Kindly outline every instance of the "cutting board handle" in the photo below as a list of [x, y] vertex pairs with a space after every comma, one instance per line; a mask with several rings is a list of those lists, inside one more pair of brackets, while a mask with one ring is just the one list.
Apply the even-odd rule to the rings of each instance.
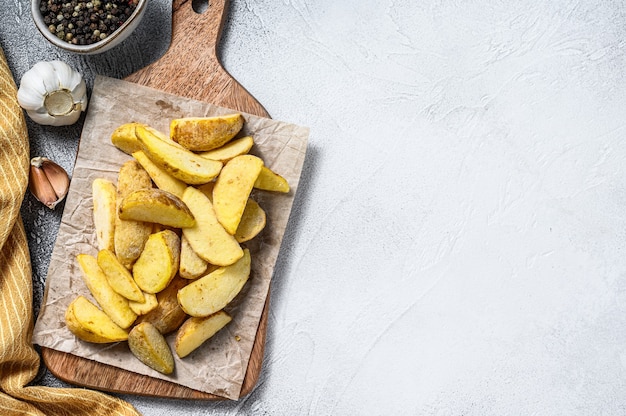
[[235, 80], [223, 67], [218, 59], [217, 50], [228, 8], [228, 0], [209, 0], [208, 8], [201, 13], [194, 11], [191, 0], [172, 0], [172, 38], [169, 48], [160, 59], [125, 78], [126, 80], [181, 96], [208, 102], [239, 111], [251, 113], [263, 117], [269, 117], [267, 112], [260, 103]]

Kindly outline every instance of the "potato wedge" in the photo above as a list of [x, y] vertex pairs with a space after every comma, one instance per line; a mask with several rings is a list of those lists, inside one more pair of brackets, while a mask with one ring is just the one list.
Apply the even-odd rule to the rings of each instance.
[[140, 124], [135, 122], [129, 122], [122, 125], [115, 129], [111, 136], [111, 140], [112, 144], [116, 146], [120, 150], [130, 155], [134, 152], [141, 149], [141, 145], [136, 137], [135, 130], [136, 126]]
[[128, 340], [128, 332], [113, 322], [109, 316], [86, 298], [83, 296], [79, 296], [71, 302], [66, 311], [65, 316], [66, 325], [71, 332], [81, 340], [94, 343], [110, 343]]
[[163, 136], [163, 134], [153, 129], [146, 126], [137, 126], [136, 131], [137, 137], [142, 145], [142, 149], [146, 155], [156, 164], [171, 175], [185, 183], [190, 184], [201, 184], [209, 182], [215, 178], [220, 172], [223, 165], [221, 162], [203, 158]]
[[175, 342], [175, 351], [180, 358], [184, 358], [200, 346], [230, 322], [233, 318], [224, 311], [219, 311], [207, 317], [191, 317], [186, 320], [178, 330]]
[[136, 322], [149, 322], [164, 335], [174, 331], [180, 327], [187, 317], [187, 315], [183, 310], [178, 303], [177, 296], [178, 290], [187, 285], [190, 281], [178, 276], [172, 280], [172, 281], [164, 290], [156, 294], [158, 304], [156, 308], [144, 315], [139, 317]]
[[245, 137], [234, 139], [222, 146], [213, 150], [197, 153], [201, 156], [209, 159], [221, 161], [222, 163], [226, 163], [233, 158], [240, 155], [247, 154], [254, 145], [254, 139], [250, 136], [245, 136]]
[[160, 189], [153, 188], [151, 189], [142, 189], [132, 192], [121, 201], [118, 210], [119, 217], [123, 220], [130, 220], [156, 223], [176, 228], [192, 227], [195, 223], [194, 216], [182, 200], [173, 194]]
[[182, 200], [186, 203], [196, 220], [196, 226], [182, 229], [183, 236], [186, 238], [196, 254], [209, 263], [220, 266], [224, 266], [232, 264], [243, 256], [243, 250], [233, 235], [229, 234], [218, 221], [212, 204], [208, 197], [201, 191], [193, 187], [188, 187], [184, 192]]
[[263, 230], [266, 224], [266, 212], [261, 208], [257, 202], [250, 198], [249, 198], [243, 213], [242, 218], [234, 235], [237, 241], [241, 243], [251, 240]]
[[143, 302], [129, 301], [129, 306], [138, 316], [144, 315], [150, 312], [158, 307], [158, 301], [156, 295], [151, 293], [142, 292], [143, 296]]
[[207, 117], [189, 117], [170, 120], [170, 138], [175, 142], [192, 151], [207, 151], [221, 147], [233, 138], [243, 127], [244, 119], [241, 114], [230, 114], [221, 116]]
[[144, 302], [144, 296], [141, 290], [135, 282], [132, 275], [126, 267], [122, 265], [114, 253], [107, 249], [99, 251], [97, 255], [97, 263], [105, 274], [108, 282], [115, 291], [127, 299], [137, 302]]
[[95, 257], [87, 254], [78, 254], [77, 260], [81, 270], [83, 279], [92, 295], [104, 312], [119, 326], [124, 329], [130, 327], [134, 322], [137, 316], [129, 307], [128, 300], [113, 290], [109, 283], [105, 274], [99, 266]]
[[179, 271], [180, 276], [186, 279], [195, 279], [203, 275], [208, 270], [209, 263], [197, 255], [189, 243], [184, 234], [181, 238], [181, 249]]
[[118, 174], [117, 189], [117, 198], [120, 200], [137, 190], [142, 189], [152, 189], [153, 187], [151, 178], [145, 169], [135, 160], [128, 160], [121, 166]]
[[216, 215], [218, 220], [229, 234], [235, 234], [254, 184], [263, 166], [263, 161], [258, 157], [251, 155], [242, 155], [234, 158], [225, 165], [215, 183], [213, 191], [213, 203]]
[[114, 250], [115, 246], [115, 240], [114, 240], [117, 211], [116, 206], [116, 195], [117, 191], [115, 186], [111, 181], [101, 178], [96, 178], [92, 183], [93, 215], [94, 225], [98, 248], [101, 250], [103, 249]]
[[166, 230], [150, 235], [143, 251], [133, 266], [133, 276], [135, 281], [142, 291], [149, 293], [157, 293], [166, 288], [172, 280], [178, 271], [180, 258], [180, 238], [176, 233], [170, 230]]
[[[152, 224], [138, 221], [123, 220], [116, 216], [115, 233], [115, 252], [118, 258], [123, 265], [130, 269], [141, 253], [148, 238], [152, 231]], [[128, 194], [140, 189], [152, 189], [152, 181], [147, 173], [136, 160], [130, 160], [122, 165], [118, 175], [117, 198], [117, 207]]]
[[286, 179], [272, 170], [266, 166], [264, 166], [254, 184], [254, 188], [262, 190], [284, 193], [288, 193], [290, 191], [290, 187]]
[[213, 272], [190, 283], [178, 291], [178, 301], [183, 310], [190, 316], [202, 317], [210, 315], [222, 309], [232, 301], [241, 290], [247, 281], [250, 275], [251, 259], [249, 250], [245, 248], [243, 257], [235, 263], [229, 266], [221, 267]]
[[140, 150], [133, 153], [132, 156], [137, 160], [150, 176], [152, 180], [158, 188], [171, 193], [180, 198], [188, 185], [174, 177], [155, 163], [149, 158], [148, 158], [144, 152]]
[[149, 322], [142, 322], [134, 327], [129, 333], [128, 338], [128, 344], [131, 351], [140, 361], [149, 367], [163, 374], [171, 374], [174, 370], [174, 359], [170, 348], [162, 334]]

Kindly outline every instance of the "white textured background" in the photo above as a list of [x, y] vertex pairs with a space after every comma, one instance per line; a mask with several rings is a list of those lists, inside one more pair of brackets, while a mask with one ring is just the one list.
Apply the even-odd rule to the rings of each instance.
[[[626, 111], [626, 2], [622, 1], [288, 1], [232, 1], [221, 50], [224, 66], [263, 104], [274, 118], [311, 127], [310, 145], [302, 182], [274, 280], [264, 368], [257, 389], [243, 401], [227, 403], [188, 402], [124, 396], [146, 415], [591, 415], [625, 415], [626, 411]], [[23, 70], [19, 56], [11, 59], [18, 73]], [[43, 384], [58, 385], [52, 376], [44, 374]], [[33, 204], [24, 207], [32, 216]]]

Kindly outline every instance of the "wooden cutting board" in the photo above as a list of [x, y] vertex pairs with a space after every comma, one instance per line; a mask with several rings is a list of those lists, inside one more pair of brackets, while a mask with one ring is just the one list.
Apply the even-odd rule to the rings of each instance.
[[[208, 8], [202, 14], [194, 12], [191, 0], [173, 0], [172, 39], [169, 49], [159, 60], [128, 76], [125, 80], [154, 88], [166, 92], [265, 117], [269, 116], [265, 109], [223, 68], [217, 57], [217, 45], [220, 38], [228, 6], [228, 0], [210, 0]], [[56, 377], [69, 383], [104, 391], [162, 397], [213, 400], [221, 400], [221, 397], [191, 389], [177, 384], [131, 372], [48, 348], [42, 348], [42, 356], [47, 367]], [[240, 396], [246, 396], [256, 384], [261, 370], [264, 351], [269, 302], [268, 295], [258, 329]]]

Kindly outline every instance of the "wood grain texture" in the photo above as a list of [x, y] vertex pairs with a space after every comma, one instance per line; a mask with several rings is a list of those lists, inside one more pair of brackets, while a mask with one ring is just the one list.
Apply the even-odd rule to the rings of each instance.
[[[207, 10], [201, 14], [194, 12], [191, 0], [173, 0], [172, 41], [166, 53], [157, 61], [128, 76], [125, 80], [181, 96], [202, 101], [264, 117], [270, 117], [264, 107], [225, 71], [217, 57], [217, 47], [221, 34], [228, 4], [227, 0], [211, 0]], [[56, 377], [69, 383], [103, 391], [159, 397], [210, 400], [223, 400], [222, 397], [195, 390], [170, 382], [131, 372], [48, 348], [42, 348], [42, 356], [47, 367]], [[256, 384], [262, 367], [268, 316], [269, 298], [268, 294], [257, 332], [240, 397], [248, 395]]]

